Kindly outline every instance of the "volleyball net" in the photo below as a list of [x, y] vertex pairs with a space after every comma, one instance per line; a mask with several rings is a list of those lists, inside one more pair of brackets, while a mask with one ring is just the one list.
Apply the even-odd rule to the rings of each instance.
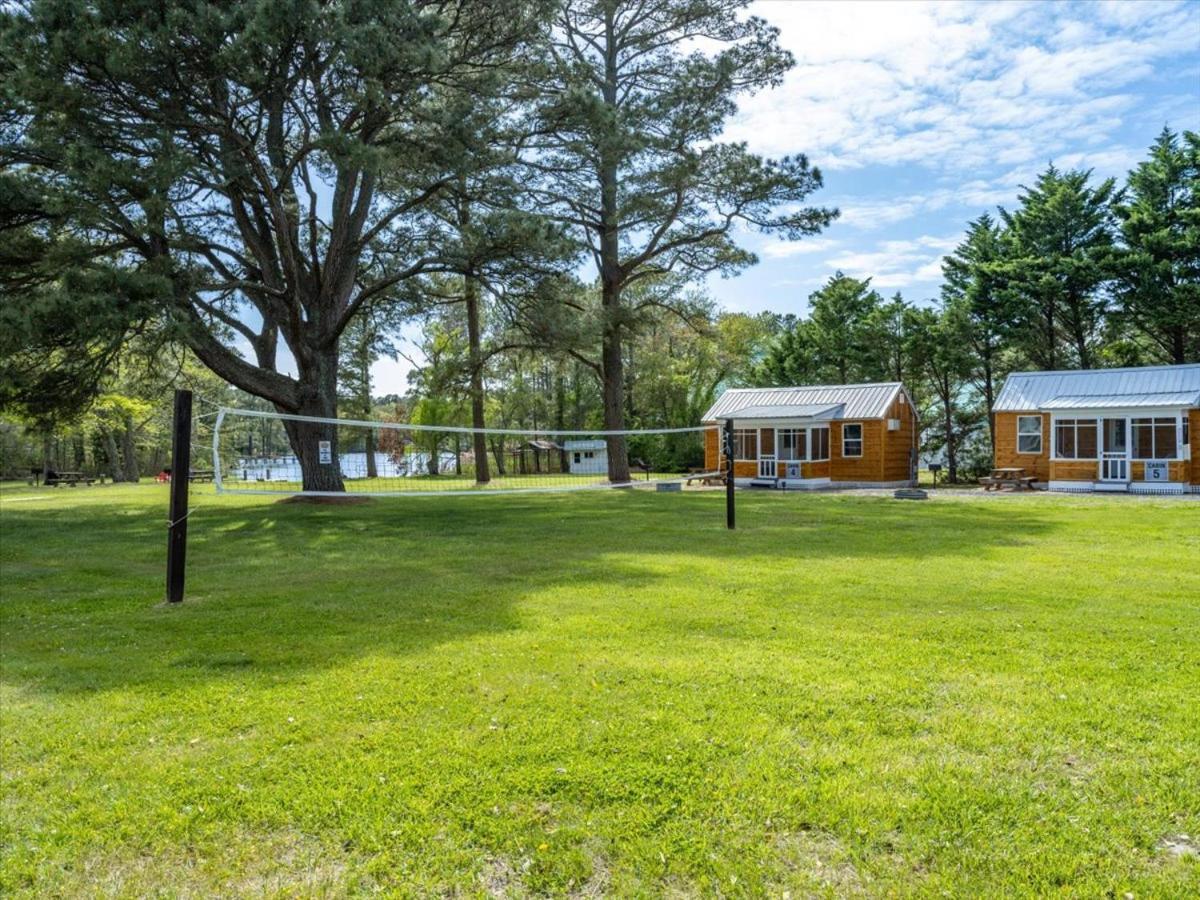
[[206, 481], [209, 473], [219, 492], [291, 495], [437, 495], [539, 492], [680, 485], [720, 475], [705, 464], [715, 465], [719, 426], [613, 431], [462, 427], [437, 424], [313, 417], [221, 407], [210, 429], [212, 472], [199, 472]]

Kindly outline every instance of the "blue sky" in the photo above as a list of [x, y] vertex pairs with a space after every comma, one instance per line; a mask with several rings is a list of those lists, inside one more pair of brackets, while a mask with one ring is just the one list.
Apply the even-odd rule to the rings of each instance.
[[[768, 157], [803, 152], [822, 170], [826, 185], [811, 201], [840, 208], [842, 215], [822, 236], [790, 243], [746, 231], [739, 240], [759, 255], [760, 263], [734, 279], [711, 278], [709, 291], [728, 310], [805, 313], [808, 295], [837, 270], [872, 279], [879, 291], [919, 302], [938, 297], [941, 257], [958, 243], [968, 221], [999, 205], [1012, 206], [1022, 183], [1030, 183], [1051, 160], [1061, 168], [1091, 168], [1097, 177], [1122, 176], [1140, 159], [1161, 128], [1200, 130], [1200, 2], [998, 3], [804, 2], [761, 0], [751, 10], [779, 27], [781, 43], [795, 54], [798, 63], [779, 88], [745, 99], [725, 135]], [[383, 360], [376, 368], [376, 393], [405, 392], [408, 363]]]
[[1200, 128], [1200, 2], [1064, 3], [809, 3], [763, 0], [752, 11], [779, 27], [781, 43], [796, 55], [797, 65], [780, 88], [746, 100], [726, 135], [767, 156], [803, 152], [822, 170], [826, 185], [812, 200], [839, 207], [843, 216], [820, 237], [792, 243], [747, 233], [742, 242], [760, 255], [760, 264], [734, 279], [712, 278], [709, 289], [728, 309], [804, 313], [809, 294], [836, 270], [872, 278], [877, 289], [919, 301], [938, 297], [941, 256], [957, 244], [967, 221], [998, 205], [1013, 206], [1021, 183], [1030, 183], [1051, 160], [1061, 168], [1091, 168], [1097, 177], [1122, 176], [1137, 162], [1165, 123], [1176, 130]]

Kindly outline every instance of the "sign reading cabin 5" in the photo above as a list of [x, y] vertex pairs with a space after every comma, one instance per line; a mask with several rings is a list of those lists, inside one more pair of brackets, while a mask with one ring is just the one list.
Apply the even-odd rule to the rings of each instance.
[[1148, 482], [1164, 482], [1168, 481], [1169, 465], [1166, 461], [1148, 461], [1145, 463], [1144, 480]]

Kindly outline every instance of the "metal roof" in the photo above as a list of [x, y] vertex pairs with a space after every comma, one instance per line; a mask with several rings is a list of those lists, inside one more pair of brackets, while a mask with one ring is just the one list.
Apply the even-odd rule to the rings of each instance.
[[1165, 407], [1177, 408], [1197, 405], [1197, 392], [1162, 392], [1158, 393], [1085, 395], [1063, 395], [1052, 399], [1042, 404], [1040, 409], [1049, 410], [1112, 408]]
[[[994, 406], [995, 411], [1039, 410], [1045, 408], [1089, 408], [1163, 405], [1186, 406], [1200, 406], [1200, 364], [1110, 369], [1014, 373], [1008, 376]], [[1072, 405], [1051, 407], [1052, 403], [1064, 399]], [[1176, 398], [1158, 401], [1152, 398], [1169, 397]]]
[[737, 388], [725, 390], [703, 416], [703, 421], [712, 421], [731, 417], [761, 418], [811, 417], [813, 413], [796, 413], [798, 409], [831, 410], [835, 407], [842, 407], [829, 417], [838, 419], [883, 418], [903, 386], [898, 382], [869, 384], [808, 386], [773, 388]]
[[800, 418], [831, 419], [840, 418], [843, 408], [842, 404], [809, 404], [805, 405], [760, 405], [737, 408], [737, 417], [747, 419], [786, 418]]

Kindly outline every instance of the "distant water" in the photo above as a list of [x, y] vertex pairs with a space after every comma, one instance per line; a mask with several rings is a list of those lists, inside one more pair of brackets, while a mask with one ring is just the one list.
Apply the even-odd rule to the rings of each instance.
[[[225, 480], [258, 481], [299, 481], [303, 478], [300, 465], [295, 456], [283, 456], [271, 460], [255, 459], [238, 459], [232, 468], [222, 473]], [[409, 477], [428, 474], [429, 453], [408, 453], [398, 462], [385, 452], [376, 452], [374, 456], [379, 477]], [[344, 479], [367, 478], [367, 453], [359, 451], [339, 454], [340, 469]], [[445, 473], [453, 471], [455, 458], [453, 453], [442, 453], [440, 459], [440, 472]]]

